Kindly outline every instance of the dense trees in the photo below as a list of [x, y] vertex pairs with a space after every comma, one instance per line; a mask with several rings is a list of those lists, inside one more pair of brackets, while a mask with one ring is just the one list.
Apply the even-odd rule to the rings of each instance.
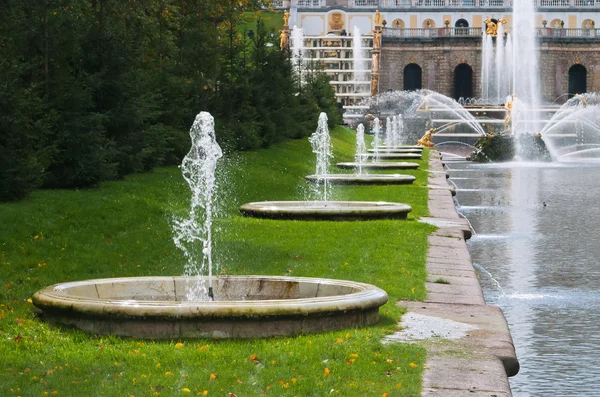
[[[327, 111], [333, 124], [340, 121], [334, 97], [325, 75], [311, 71], [300, 85], [290, 65], [290, 52], [279, 49], [279, 34], [266, 28], [256, 10], [262, 5], [256, 0], [6, 0], [0, 10], [0, 199], [19, 199], [36, 187], [82, 187], [161, 165], [177, 163], [189, 148], [188, 130], [196, 113], [204, 109], [216, 117], [219, 143], [227, 150], [243, 150], [266, 146], [281, 139], [306, 136], [314, 130], [319, 111]], [[258, 18], [249, 36], [247, 26], [250, 17]]]

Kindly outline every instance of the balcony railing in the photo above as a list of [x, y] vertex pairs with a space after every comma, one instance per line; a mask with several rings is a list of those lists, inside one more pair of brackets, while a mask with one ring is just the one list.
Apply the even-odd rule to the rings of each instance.
[[326, 0], [297, 0], [297, 5], [298, 7], [311, 8], [318, 8], [325, 7], [326, 5]]
[[600, 39], [600, 29], [582, 28], [565, 29], [563, 28], [537, 28], [537, 35], [540, 37], [567, 38], [580, 38], [584, 39], [589, 38], [596, 38]]
[[[404, 8], [463, 8], [467, 7], [472, 8], [512, 8], [513, 4], [513, 0], [348, 0], [348, 8], [379, 8], [383, 9]], [[566, 8], [573, 7], [600, 8], [600, 0], [534, 0], [534, 5], [538, 8]], [[306, 3], [316, 3], [319, 1], [311, 0], [298, 0], [299, 6], [310, 7], [316, 7], [316, 5], [300, 5]], [[328, 3], [321, 6], [332, 5], [333, 1], [321, 1], [321, 3]]]
[[406, 28], [402, 29], [384, 28], [383, 35], [386, 38], [427, 38], [450, 37], [480, 37], [482, 34], [482, 28], [464, 27], [445, 27], [441, 28]]
[[[481, 37], [483, 33], [482, 28], [466, 27], [444, 27], [442, 28], [405, 28], [401, 29], [391, 28], [383, 28], [383, 38], [431, 38], [454, 37]], [[578, 28], [574, 29], [554, 28], [537, 28], [537, 36], [541, 38], [572, 39], [572, 38], [591, 39], [600, 39], [600, 29], [594, 29]]]

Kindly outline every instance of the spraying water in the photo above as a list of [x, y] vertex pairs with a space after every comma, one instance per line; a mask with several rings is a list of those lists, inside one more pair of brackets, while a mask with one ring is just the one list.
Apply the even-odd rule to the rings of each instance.
[[353, 65], [354, 73], [353, 72], [354, 80], [354, 92], [357, 93], [364, 92], [363, 90], [364, 84], [367, 80], [369, 70], [367, 68], [367, 59], [363, 48], [361, 34], [360, 29], [355, 25], [353, 32], [353, 51], [354, 67]]
[[294, 25], [291, 34], [292, 54], [292, 58], [293, 68], [297, 75], [301, 83], [302, 81], [302, 75], [304, 59], [304, 37], [303, 28], [300, 28]]
[[[317, 130], [309, 138], [312, 147], [312, 151], [316, 154], [316, 173], [317, 177], [327, 175], [328, 173], [330, 159], [333, 158], [332, 148], [328, 126], [328, 119], [326, 113], [322, 112], [319, 117]], [[321, 193], [321, 200], [327, 201], [329, 186], [328, 178], [317, 178], [318, 183], [314, 186], [323, 186]]]
[[[512, 58], [513, 88], [512, 92], [518, 100], [513, 103], [512, 116], [512, 134], [540, 132], [541, 128], [539, 113], [541, 91], [539, 81], [540, 73], [537, 56], [538, 51], [537, 46], [535, 24], [535, 9], [532, 0], [514, 0], [513, 7], [513, 27]], [[519, 150], [517, 146], [517, 155]]]
[[358, 165], [359, 174], [362, 174], [362, 166], [364, 158], [364, 154], [366, 153], [366, 148], [364, 136], [364, 126], [362, 123], [357, 126], [356, 141], [356, 154], [355, 158]]
[[[185, 297], [190, 301], [200, 301], [214, 298], [212, 288], [212, 236], [211, 229], [213, 209], [213, 197], [215, 189], [215, 171], [218, 159], [224, 155], [215, 138], [214, 119], [208, 112], [199, 112], [190, 130], [191, 144], [191, 149], [184, 158], [181, 165], [182, 175], [189, 186], [192, 194], [188, 218], [175, 219], [173, 227], [175, 245], [182, 250], [187, 261], [184, 270], [184, 275], [190, 277]], [[208, 269], [208, 290], [203, 277]], [[198, 252], [199, 244], [203, 249]]]
[[394, 142], [394, 145], [400, 145], [406, 143], [407, 140], [404, 133], [404, 122], [402, 114], [398, 114], [397, 119], [397, 134], [396, 139], [397, 137], [397, 142]]
[[373, 157], [375, 162], [380, 162], [379, 153], [377, 150], [381, 144], [381, 128], [379, 118], [375, 118], [373, 122], [373, 126], [372, 131], [374, 138], [372, 142], [372, 148], [376, 150], [375, 152], [375, 156]]
[[388, 146], [392, 146], [393, 144], [392, 140], [393, 136], [393, 129], [394, 127], [390, 118], [391, 117], [387, 117], [386, 119], [385, 130], [385, 144]]

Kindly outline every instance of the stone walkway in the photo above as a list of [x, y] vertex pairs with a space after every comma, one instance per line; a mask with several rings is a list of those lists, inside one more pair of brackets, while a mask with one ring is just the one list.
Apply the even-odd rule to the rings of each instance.
[[436, 396], [453, 397], [458, 396], [491, 397], [512, 396], [507, 376], [515, 376], [520, 368], [506, 320], [500, 308], [486, 305], [481, 288], [472, 264], [465, 240], [472, 236], [467, 220], [460, 218], [456, 211], [453, 198], [453, 189], [447, 182], [440, 155], [437, 151], [432, 150], [430, 155], [429, 200], [430, 217], [420, 220], [438, 226], [438, 230], [430, 235], [427, 262], [428, 277], [426, 285], [428, 295], [424, 302], [398, 302], [407, 309], [401, 324], [402, 330], [388, 337], [387, 341], [402, 340], [417, 341], [428, 349], [428, 355], [424, 376], [422, 397]]

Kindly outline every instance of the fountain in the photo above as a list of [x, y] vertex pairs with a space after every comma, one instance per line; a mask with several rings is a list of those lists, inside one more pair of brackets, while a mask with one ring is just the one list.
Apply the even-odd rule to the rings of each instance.
[[[313, 152], [317, 155], [317, 165], [316, 174], [307, 176], [306, 179], [310, 182], [314, 182], [316, 186], [322, 185], [324, 193], [322, 197], [327, 200], [327, 192], [329, 184], [366, 184], [370, 185], [391, 184], [412, 184], [416, 178], [412, 175], [392, 174], [328, 174], [327, 171], [329, 163], [329, 158], [332, 157], [330, 143], [329, 132], [327, 126], [327, 116], [322, 112], [319, 121], [319, 127], [310, 139], [313, 148]], [[362, 163], [365, 158], [376, 158], [382, 156], [377, 153], [373, 154], [357, 154], [358, 164]], [[379, 120], [375, 117], [374, 132], [377, 138], [380, 132], [379, 125]], [[411, 157], [403, 157], [411, 154], [396, 154], [402, 158], [409, 158]], [[420, 158], [421, 154], [417, 154], [412, 158]], [[395, 156], [390, 153], [385, 156]]]
[[[410, 206], [398, 203], [380, 202], [328, 201], [329, 183], [362, 184], [383, 184], [412, 183], [416, 178], [409, 175], [377, 175], [355, 174], [328, 174], [329, 160], [332, 156], [332, 152], [326, 114], [321, 113], [317, 130], [309, 139], [316, 157], [316, 174], [307, 176], [307, 180], [315, 183], [315, 191], [324, 199], [315, 201], [271, 201], [247, 203], [241, 206], [240, 210], [243, 215], [262, 218], [308, 220], [351, 221], [371, 219], [406, 219], [408, 214], [412, 210]], [[361, 134], [357, 133], [357, 150], [364, 150], [364, 133], [361, 141]], [[361, 161], [354, 163], [341, 163], [343, 168], [358, 168]], [[363, 166], [369, 164], [364, 162]]]
[[373, 169], [418, 169], [418, 163], [402, 162], [389, 162], [385, 163], [379, 162], [365, 162], [364, 156], [366, 153], [366, 147], [364, 139], [364, 128], [363, 124], [358, 124], [356, 137], [357, 141], [357, 146], [355, 158], [357, 162], [347, 162], [337, 163], [336, 166], [343, 169], [358, 169], [358, 173], [361, 174], [364, 168]]
[[[68, 282], [53, 285], [36, 292], [32, 299], [34, 305], [42, 310], [42, 316], [46, 321], [75, 327], [87, 332], [152, 339], [209, 338], [248, 338], [293, 335], [372, 324], [379, 319], [378, 308], [387, 302], [387, 293], [372, 285], [349, 281], [324, 279], [269, 276], [212, 276], [211, 224], [215, 166], [222, 153], [215, 140], [213, 117], [202, 111], [197, 117], [190, 131], [192, 147], [182, 163], [182, 172], [192, 191], [189, 218], [175, 220], [175, 244], [183, 250], [187, 260], [184, 276], [110, 278]], [[207, 270], [209, 276], [202, 275]]]

